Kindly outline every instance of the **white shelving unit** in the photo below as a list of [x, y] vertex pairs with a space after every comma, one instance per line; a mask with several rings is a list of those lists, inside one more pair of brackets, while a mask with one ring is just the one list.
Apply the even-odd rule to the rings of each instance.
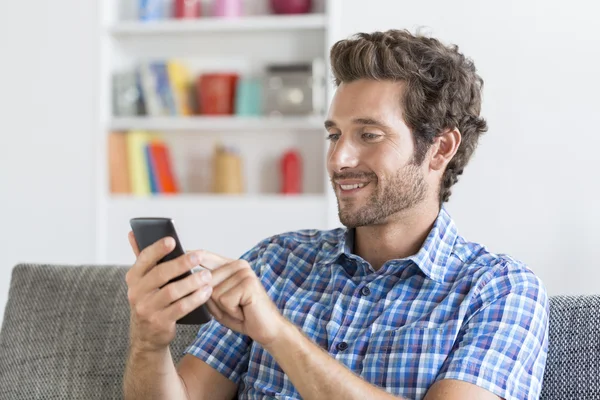
[[[184, 246], [188, 249], [203, 248], [233, 257], [239, 256], [265, 237], [286, 231], [307, 228], [329, 229], [338, 225], [335, 199], [330, 189], [325, 168], [326, 143], [323, 125], [324, 116], [290, 117], [112, 117], [111, 78], [115, 71], [132, 66], [142, 59], [189, 59], [206, 68], [238, 69], [241, 74], [257, 75], [267, 63], [310, 61], [319, 57], [328, 64], [328, 52], [336, 35], [338, 10], [342, 0], [313, 0], [315, 12], [307, 15], [284, 16], [268, 15], [268, 0], [245, 0], [248, 16], [235, 19], [216, 18], [205, 15], [197, 20], [170, 20], [151, 22], [139, 22], [134, 12], [137, 2], [133, 0], [108, 0], [102, 2], [100, 86], [98, 139], [97, 144], [97, 260], [101, 263], [128, 263], [134, 260], [126, 238], [130, 218], [140, 216], [166, 216], [175, 219]], [[156, 195], [145, 197], [130, 195], [110, 195], [108, 183], [107, 135], [112, 131], [145, 130], [163, 133], [172, 153], [174, 167], [184, 192], [179, 195]], [[243, 195], [216, 195], [209, 192], [196, 183], [206, 180], [206, 165], [216, 141], [239, 147], [244, 159], [247, 193]], [[285, 196], [277, 194], [278, 183], [277, 162], [283, 151], [291, 147], [299, 149], [303, 158], [305, 195]], [[327, 103], [331, 100], [332, 90], [328, 87]]]
[[199, 117], [128, 117], [114, 118], [111, 120], [109, 128], [114, 131], [138, 129], [145, 130], [154, 130], [174, 132], [185, 131], [195, 131], [199, 132], [216, 131], [241, 131], [258, 130], [271, 132], [285, 130], [318, 131], [323, 129], [323, 122], [322, 118], [316, 117], [286, 117], [282, 118], [264, 117]]
[[239, 32], [276, 31], [284, 31], [316, 29], [326, 30], [326, 19], [325, 15], [319, 14], [315, 15], [283, 16], [251, 16], [238, 19], [207, 18], [196, 20], [143, 22], [135, 21], [115, 23], [109, 30], [112, 35], [117, 36], [127, 35], [184, 34], [196, 33]]

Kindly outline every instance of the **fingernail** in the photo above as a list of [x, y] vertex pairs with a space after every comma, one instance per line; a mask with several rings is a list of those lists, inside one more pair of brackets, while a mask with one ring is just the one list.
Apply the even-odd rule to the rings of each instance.
[[198, 256], [194, 253], [190, 253], [189, 257], [188, 255], [190, 261], [194, 266], [198, 264]]
[[172, 244], [172, 240], [174, 240], [170, 237], [166, 237], [168, 238], [165, 238], [163, 242], [165, 247], [168, 248], [170, 248]]
[[200, 273], [200, 278], [201, 276], [202, 281], [206, 282], [210, 282], [211, 278], [211, 273], [207, 270], [205, 270]]

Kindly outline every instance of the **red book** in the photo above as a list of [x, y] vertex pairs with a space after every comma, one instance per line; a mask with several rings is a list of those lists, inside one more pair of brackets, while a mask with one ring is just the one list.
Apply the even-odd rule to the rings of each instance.
[[154, 141], [149, 144], [150, 152], [154, 168], [153, 168], [156, 173], [156, 179], [159, 193], [178, 193], [179, 191], [177, 181], [173, 172], [172, 165], [168, 148], [163, 142], [158, 141]]

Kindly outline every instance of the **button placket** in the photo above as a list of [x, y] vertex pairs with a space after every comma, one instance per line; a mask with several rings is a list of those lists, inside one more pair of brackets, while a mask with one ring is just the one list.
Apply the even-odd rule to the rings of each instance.
[[348, 349], [348, 344], [345, 342], [340, 342], [336, 345], [336, 349], [341, 352], [342, 352]]

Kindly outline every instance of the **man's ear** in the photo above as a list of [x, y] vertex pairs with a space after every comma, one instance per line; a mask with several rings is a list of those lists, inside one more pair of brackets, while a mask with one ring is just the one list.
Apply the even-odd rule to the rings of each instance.
[[443, 171], [448, 163], [449, 163], [456, 153], [461, 142], [461, 135], [458, 129], [456, 128], [447, 131], [435, 138], [430, 150], [431, 154], [430, 157], [430, 170]]

